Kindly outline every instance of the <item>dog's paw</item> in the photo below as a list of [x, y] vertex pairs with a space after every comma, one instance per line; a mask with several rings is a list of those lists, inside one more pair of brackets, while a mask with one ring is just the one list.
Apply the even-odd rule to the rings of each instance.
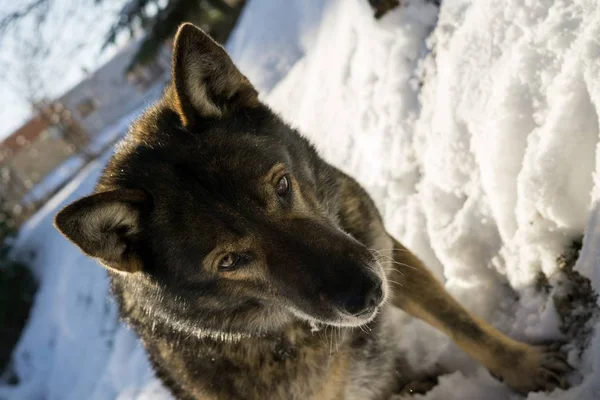
[[521, 393], [526, 393], [538, 391], [551, 391], [558, 388], [562, 389], [566, 389], [570, 386], [565, 376], [574, 370], [566, 360], [565, 356], [560, 350], [559, 346], [555, 346], [541, 347], [527, 346], [522, 354], [521, 360], [513, 366], [508, 366], [500, 373], [494, 374], [509, 385], [515, 390]]

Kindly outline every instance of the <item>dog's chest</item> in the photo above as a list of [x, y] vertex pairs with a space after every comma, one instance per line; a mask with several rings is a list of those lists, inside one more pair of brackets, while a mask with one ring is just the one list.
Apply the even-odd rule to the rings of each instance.
[[149, 347], [158, 370], [169, 375], [174, 382], [185, 394], [182, 398], [215, 399], [321, 399], [325, 400], [342, 399], [350, 364], [350, 358], [348, 352], [330, 351], [331, 346], [336, 346], [335, 338], [322, 337], [323, 344], [317, 341], [300, 346], [294, 345], [286, 341], [278, 341], [268, 345], [255, 346], [234, 344], [208, 344], [198, 341], [193, 348], [189, 343], [174, 346], [165, 342]]

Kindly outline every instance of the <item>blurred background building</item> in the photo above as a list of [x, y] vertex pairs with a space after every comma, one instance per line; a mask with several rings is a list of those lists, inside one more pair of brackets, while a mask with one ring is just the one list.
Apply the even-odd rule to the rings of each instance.
[[[245, 0], [137, 0], [115, 1], [122, 4], [106, 31], [93, 41], [84, 34], [67, 40], [76, 48], [71, 54], [77, 54], [77, 48], [96, 47], [105, 52], [111, 48], [119, 48], [101, 64], [90, 69], [82, 64], [80, 68], [81, 80], [62, 93], [50, 94], [55, 83], [72, 75], [64, 66], [74, 67], [70, 59], [56, 71], [44, 70], [44, 64], [64, 43], [47, 39], [46, 27], [54, 37], [56, 33], [47, 27], [49, 18], [46, 14], [52, 14], [60, 1], [52, 0], [37, 0], [0, 16], [0, 35], [12, 33], [20, 42], [20, 53], [6, 65], [16, 71], [13, 75], [0, 76], [7, 83], [11, 83], [15, 93], [24, 98], [31, 109], [30, 115], [15, 131], [0, 136], [0, 219], [6, 226], [17, 227], [30, 216], [89, 162], [101, 155], [124, 134], [133, 114], [159, 97], [170, 76], [171, 40], [179, 24], [184, 21], [195, 22], [222, 44], [227, 40], [244, 5]], [[68, 11], [71, 22], [77, 14], [81, 20], [94, 11], [93, 6], [73, 3]], [[110, 0], [98, 0], [93, 4], [108, 6], [114, 2]], [[34, 21], [33, 30], [25, 34], [29, 20]], [[0, 45], [7, 45], [7, 41], [0, 38]], [[54, 58], [66, 58], [55, 54]]]
[[[105, 64], [60, 97], [50, 101], [44, 100], [35, 104], [35, 115], [0, 142], [0, 165], [2, 188], [0, 192], [0, 203], [17, 225], [23, 221], [69, 180], [80, 168], [106, 150], [116, 138], [107, 130], [111, 125], [147, 104], [150, 100], [159, 96], [169, 78], [170, 45], [162, 45], [153, 61], [128, 69], [140, 46], [142, 40], [135, 40], [126, 46]], [[52, 175], [56, 174], [42, 187], [35, 187]]]

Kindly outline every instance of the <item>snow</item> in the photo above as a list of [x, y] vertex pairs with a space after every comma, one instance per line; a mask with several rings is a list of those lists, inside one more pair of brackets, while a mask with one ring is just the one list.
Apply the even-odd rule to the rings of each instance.
[[[228, 45], [233, 58], [262, 93], [262, 99], [314, 141], [323, 157], [358, 179], [374, 197], [390, 231], [417, 253], [465, 306], [515, 338], [536, 342], [561, 337], [559, 316], [551, 298], [560, 294], [566, 278], [560, 273], [557, 257], [585, 232], [582, 251], [574, 269], [591, 280], [593, 289], [600, 290], [600, 163], [598, 110], [600, 106], [600, 11], [594, 1], [445, 0], [440, 10], [420, 0], [405, 0], [403, 6], [376, 22], [366, 0], [343, 0], [251, 0]], [[27, 223], [18, 240], [21, 255], [35, 248], [34, 272], [42, 281], [32, 315], [14, 356], [14, 369], [20, 379], [19, 386], [0, 386], [0, 398], [95, 399], [161, 399], [170, 398], [152, 373], [141, 346], [129, 329], [117, 321], [115, 302], [108, 297], [105, 272], [67, 243], [50, 225], [57, 208], [91, 191], [107, 155], [87, 168]], [[438, 386], [420, 399], [521, 399], [488, 375], [484, 368], [475, 364], [444, 336], [418, 321], [408, 320], [403, 339], [410, 363], [423, 367], [441, 365], [454, 372], [442, 377]], [[528, 399], [600, 399], [600, 326], [595, 309], [588, 308], [592, 318], [569, 337], [569, 360], [577, 369], [571, 390], [529, 394]], [[548, 294], [535, 289], [542, 274], [553, 287]], [[576, 321], [584, 309], [570, 310]]]
[[255, 0], [252, 4], [244, 9], [242, 19], [232, 33], [227, 45], [228, 51], [240, 69], [248, 76], [252, 78], [252, 83], [264, 94], [270, 91], [312, 47], [315, 33], [318, 29], [320, 20], [328, 2], [323, 0], [289, 1]]
[[63, 186], [75, 176], [85, 163], [85, 158], [77, 154], [68, 158], [47, 175], [39, 182], [33, 186], [23, 199], [23, 203], [28, 204], [33, 204], [41, 201], [55, 192]]
[[97, 135], [92, 138], [90, 142], [86, 147], [86, 152], [89, 154], [99, 154], [110, 145], [115, 142], [126, 133], [128, 128], [131, 124], [147, 106], [145, 103], [139, 110], [136, 110], [130, 114], [126, 115], [115, 123], [109, 126]]

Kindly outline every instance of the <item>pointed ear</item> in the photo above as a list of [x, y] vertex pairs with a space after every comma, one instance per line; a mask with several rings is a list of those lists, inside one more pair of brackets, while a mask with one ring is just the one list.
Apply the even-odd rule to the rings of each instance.
[[144, 192], [136, 190], [115, 190], [91, 195], [83, 198], [66, 207], [57, 214], [54, 220], [55, 227], [86, 254], [99, 260], [102, 264], [111, 269], [122, 272], [137, 272], [142, 270], [142, 264], [136, 248], [141, 230], [140, 221], [141, 210], [148, 201], [148, 197]]
[[258, 94], [247, 78], [237, 69], [224, 49], [201, 30], [189, 23], [180, 26], [174, 40], [172, 67], [172, 86], [169, 92], [175, 107], [185, 127], [191, 125], [198, 119], [211, 118], [220, 118], [233, 110], [248, 107], [254, 107], [258, 105]]

